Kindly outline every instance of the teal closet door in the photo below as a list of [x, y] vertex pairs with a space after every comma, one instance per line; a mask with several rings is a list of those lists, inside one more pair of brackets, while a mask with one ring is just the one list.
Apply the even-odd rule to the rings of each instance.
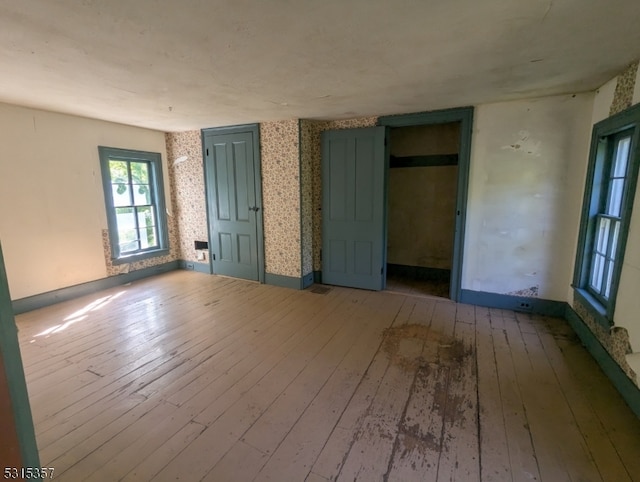
[[322, 191], [323, 195], [322, 212], [322, 282], [328, 284], [375, 290], [383, 290], [385, 279], [385, 217], [386, 213], [385, 198], [386, 174], [385, 127], [368, 128], [328, 131], [322, 134]]

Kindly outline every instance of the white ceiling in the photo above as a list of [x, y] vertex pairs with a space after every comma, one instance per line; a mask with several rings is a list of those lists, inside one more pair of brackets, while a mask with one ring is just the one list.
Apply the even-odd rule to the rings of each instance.
[[0, 0], [0, 101], [169, 131], [295, 118], [347, 118], [378, 114], [405, 113], [535, 96], [593, 90], [620, 72], [628, 63], [640, 57], [640, 0], [133, 0]]

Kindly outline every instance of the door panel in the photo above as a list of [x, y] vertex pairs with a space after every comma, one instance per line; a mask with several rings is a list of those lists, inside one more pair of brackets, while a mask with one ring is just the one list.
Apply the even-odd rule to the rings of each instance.
[[385, 187], [386, 165], [384, 139], [385, 127], [369, 128], [323, 132], [322, 184], [323, 188], [323, 227], [322, 278], [324, 283], [360, 288], [379, 290], [384, 288], [385, 244]]
[[239, 132], [228, 134], [219, 134], [211, 133], [205, 134], [205, 165], [208, 200], [210, 239], [212, 243], [210, 251], [214, 273], [252, 280], [259, 280], [258, 225], [258, 204], [256, 184], [257, 181], [254, 150], [257, 146], [252, 132]]

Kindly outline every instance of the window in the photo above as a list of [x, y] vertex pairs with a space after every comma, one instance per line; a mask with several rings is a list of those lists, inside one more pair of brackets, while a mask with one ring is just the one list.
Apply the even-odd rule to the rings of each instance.
[[594, 126], [585, 193], [576, 267], [574, 278], [574, 287], [578, 296], [602, 325], [609, 326], [613, 324], [616, 294], [621, 271], [637, 178], [639, 159], [638, 139], [640, 128], [640, 104]]
[[161, 158], [159, 153], [145, 152], [112, 148], [100, 146], [99, 151], [112, 255], [113, 263], [129, 262], [168, 253], [168, 246], [163, 187]]

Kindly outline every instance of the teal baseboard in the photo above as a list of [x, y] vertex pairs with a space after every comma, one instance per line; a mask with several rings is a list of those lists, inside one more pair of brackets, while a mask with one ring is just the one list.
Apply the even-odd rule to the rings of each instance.
[[304, 288], [304, 278], [292, 277], [267, 273], [265, 275], [265, 284], [294, 289], [300, 290]]
[[462, 289], [459, 302], [481, 306], [505, 309], [522, 312], [534, 313], [549, 316], [564, 317], [567, 304], [564, 302], [535, 298], [523, 297]]
[[311, 272], [302, 277], [302, 289], [304, 289], [310, 286], [314, 283], [314, 274], [315, 273]]
[[580, 339], [582, 343], [621, 395], [638, 418], [640, 418], [640, 389], [626, 374], [599, 341], [588, 327], [568, 304], [566, 306], [565, 318]]
[[316, 283], [322, 283], [322, 271], [314, 271], [313, 274], [313, 282]]
[[178, 266], [180, 269], [191, 270], [207, 274], [212, 274], [211, 265], [208, 263], [203, 263], [190, 261], [180, 260], [178, 262]]
[[23, 298], [11, 301], [14, 314], [19, 314], [83, 296], [102, 290], [112, 288], [124, 284], [178, 269], [179, 265], [178, 261], [174, 261], [159, 265], [113, 276], [51, 291], [44, 293]]

